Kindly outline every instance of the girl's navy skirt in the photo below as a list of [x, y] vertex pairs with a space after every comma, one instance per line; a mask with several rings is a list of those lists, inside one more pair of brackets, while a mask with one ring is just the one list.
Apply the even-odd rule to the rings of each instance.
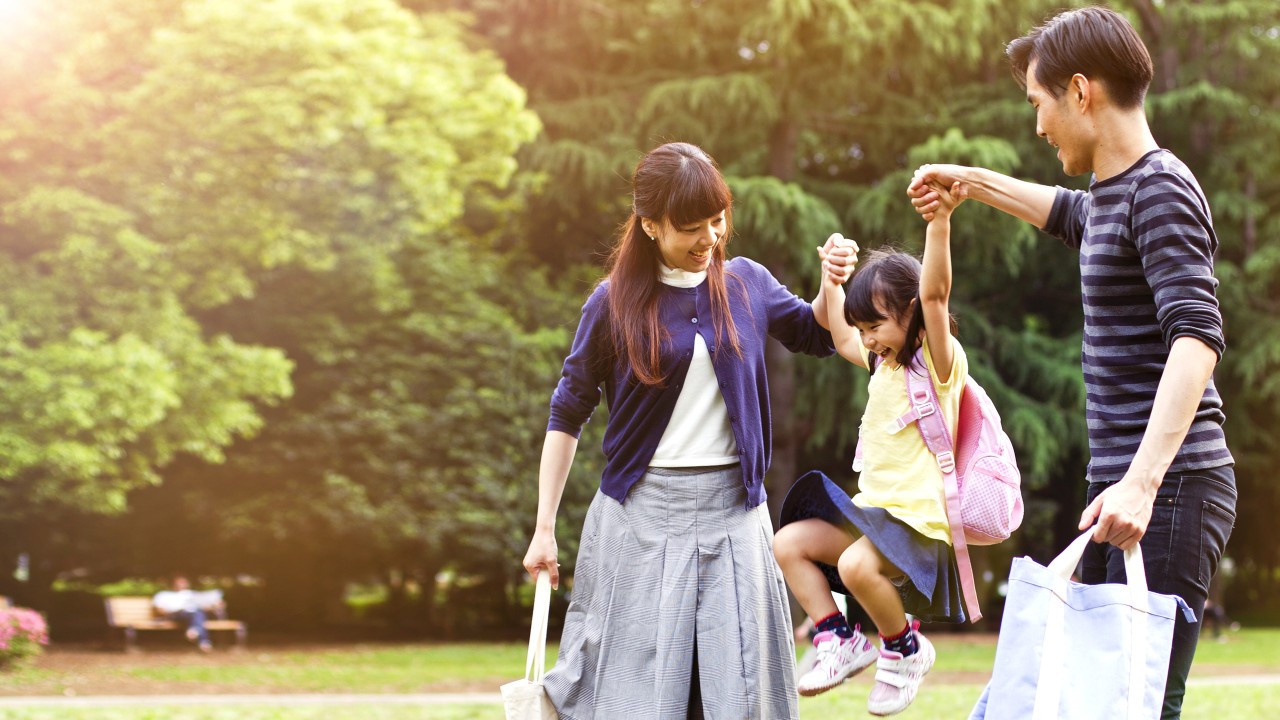
[[[803, 519], [818, 518], [844, 529], [854, 537], [867, 536], [882, 555], [905, 573], [905, 578], [894, 580], [900, 591], [906, 612], [926, 622], [939, 621], [964, 622], [966, 618], [954, 553], [947, 543], [926, 537], [881, 508], [856, 506], [848, 494], [820, 471], [812, 471], [800, 477], [788, 492], [781, 511], [780, 527]], [[853, 596], [839, 577], [837, 567], [817, 562], [834, 591]]]

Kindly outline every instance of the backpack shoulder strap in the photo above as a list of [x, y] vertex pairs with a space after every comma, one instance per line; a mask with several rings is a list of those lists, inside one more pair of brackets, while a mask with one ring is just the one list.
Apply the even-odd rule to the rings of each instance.
[[913, 357], [911, 366], [904, 372], [911, 409], [896, 421], [899, 430], [914, 421], [926, 446], [934, 455], [943, 474], [948, 523], [957, 565], [964, 603], [970, 622], [976, 622], [982, 617], [978, 601], [965, 532], [959, 493], [959, 485], [953, 439], [947, 426], [922, 346]]
[[917, 425], [927, 447], [937, 458], [944, 473], [954, 470], [953, 442], [943, 414], [922, 347], [913, 356], [910, 366], [904, 369], [908, 400], [911, 406], [907, 413], [896, 420], [896, 432], [913, 423]]

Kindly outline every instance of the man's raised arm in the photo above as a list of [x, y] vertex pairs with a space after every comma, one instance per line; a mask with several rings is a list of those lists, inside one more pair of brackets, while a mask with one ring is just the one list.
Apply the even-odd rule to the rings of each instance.
[[917, 169], [907, 190], [917, 211], [926, 220], [931, 220], [939, 205], [938, 193], [929, 187], [930, 181], [946, 188], [960, 183], [957, 200], [972, 199], [981, 202], [1042, 228], [1047, 224], [1056, 194], [1056, 188], [1023, 181], [983, 168], [944, 164], [926, 164]]

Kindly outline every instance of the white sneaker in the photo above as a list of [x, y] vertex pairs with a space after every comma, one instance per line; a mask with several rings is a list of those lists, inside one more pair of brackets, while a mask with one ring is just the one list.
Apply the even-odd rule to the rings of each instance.
[[936, 653], [931, 643], [918, 630], [918, 624], [912, 624], [918, 646], [917, 652], [905, 657], [896, 652], [881, 650], [877, 661], [876, 684], [873, 688], [868, 699], [868, 710], [872, 715], [885, 716], [901, 712], [913, 702], [924, 676], [934, 665]]
[[819, 633], [814, 639], [816, 650], [816, 661], [812, 669], [798, 679], [797, 688], [801, 696], [814, 696], [833, 688], [868, 667], [877, 660], [878, 652], [875, 647], [860, 631], [860, 627], [855, 625], [853, 637], [844, 640], [831, 631]]

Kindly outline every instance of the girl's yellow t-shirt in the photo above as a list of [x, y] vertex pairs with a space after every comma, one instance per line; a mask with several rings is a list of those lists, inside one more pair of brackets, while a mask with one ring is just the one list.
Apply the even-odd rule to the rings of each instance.
[[[918, 428], [913, 423], [896, 432], [896, 420], [910, 409], [903, 366], [890, 368], [883, 360], [869, 382], [869, 397], [860, 427], [863, 467], [858, 480], [858, 492], [851, 500], [860, 507], [879, 507], [927, 537], [952, 544], [946, 511], [943, 474], [934, 456], [925, 445]], [[967, 358], [961, 345], [951, 336], [953, 360], [947, 383], [939, 383], [927, 342], [923, 354], [927, 363], [951, 437], [955, 437], [960, 403], [967, 374]]]

